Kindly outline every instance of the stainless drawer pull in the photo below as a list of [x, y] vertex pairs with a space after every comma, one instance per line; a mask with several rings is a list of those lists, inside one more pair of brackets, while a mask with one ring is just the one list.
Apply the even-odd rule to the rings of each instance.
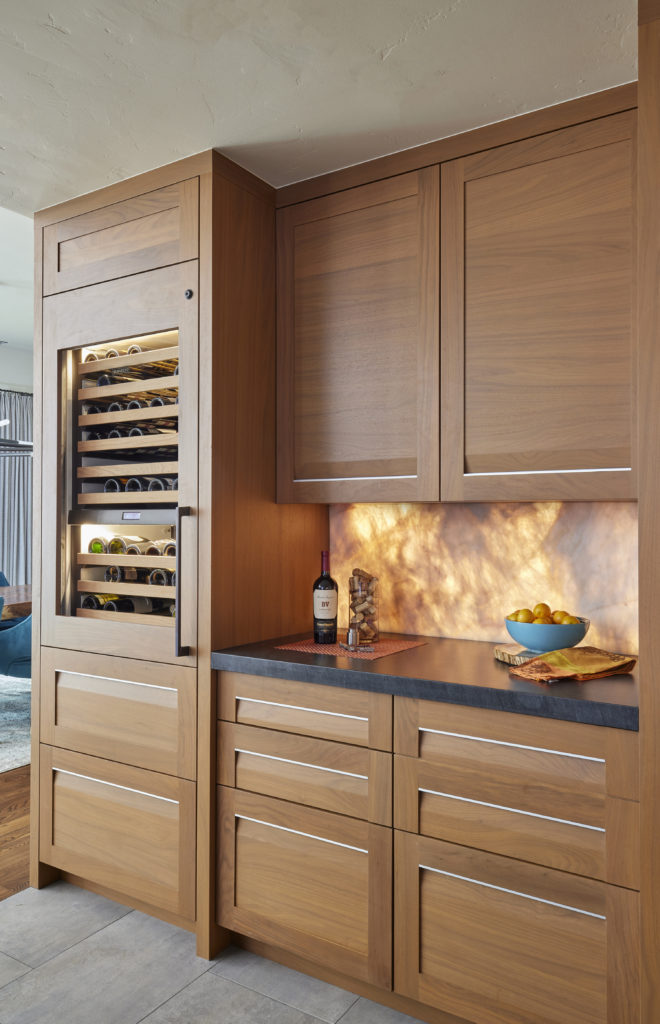
[[61, 774], [76, 777], [97, 783], [97, 784], [119, 789], [125, 791], [147, 796], [152, 799], [163, 801], [178, 805], [179, 801], [144, 791], [114, 783], [108, 781], [63, 769], [53, 766], [51, 771]]
[[520, 749], [552, 754], [559, 756], [601, 763], [605, 764], [605, 759], [591, 756], [572, 753], [516, 743], [503, 741], [465, 734], [461, 734], [448, 731], [420, 727], [419, 731], [427, 733], [469, 740]]
[[368, 776], [341, 770], [333, 769], [319, 765], [266, 754], [235, 747], [235, 752], [265, 759], [313, 769], [338, 775], [346, 776], [368, 781]]
[[368, 718], [364, 716], [353, 715], [310, 708], [254, 698], [247, 698], [236, 694], [235, 701], [241, 701], [294, 710], [332, 717], [342, 718], [368, 722]]
[[315, 840], [320, 842], [366, 854], [367, 850], [304, 832], [278, 825], [273, 823], [250, 817], [244, 815], [236, 814], [234, 818], [251, 822], [275, 829]]
[[115, 677], [95, 675], [88, 673], [84, 673], [76, 672], [61, 668], [56, 670], [56, 675], [76, 676], [86, 679], [97, 679], [110, 682], [116, 682], [128, 685], [145, 687], [176, 692], [176, 687], [163, 686], [158, 684], [150, 684], [133, 680], [120, 679]]
[[549, 900], [499, 886], [479, 880], [428, 866], [424, 864], [419, 864], [420, 869], [426, 870], [452, 878], [527, 899], [601, 920], [606, 920], [606, 916]]
[[468, 803], [541, 819], [595, 831], [605, 833], [605, 828], [597, 826], [593, 826], [567, 819], [563, 819], [524, 810], [473, 799], [420, 787], [419, 792]]

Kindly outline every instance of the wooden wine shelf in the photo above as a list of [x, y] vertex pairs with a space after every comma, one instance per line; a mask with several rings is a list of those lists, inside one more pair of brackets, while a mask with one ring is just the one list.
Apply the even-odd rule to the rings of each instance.
[[77, 478], [82, 479], [93, 479], [113, 477], [152, 476], [177, 476], [179, 469], [179, 461], [159, 461], [157, 462], [135, 462], [123, 464], [111, 464], [99, 466], [86, 466], [77, 468]]
[[90, 401], [98, 399], [111, 398], [124, 395], [140, 395], [163, 391], [170, 392], [174, 395], [178, 394], [179, 379], [178, 375], [167, 376], [127, 381], [99, 387], [88, 387], [78, 389], [77, 397], [81, 401]]
[[99, 360], [78, 363], [78, 371], [80, 376], [86, 376], [95, 372], [106, 372], [115, 368], [131, 367], [159, 362], [178, 360], [178, 345], [170, 347], [148, 350], [131, 355], [126, 354]]
[[77, 591], [87, 593], [111, 593], [119, 595], [150, 597], [174, 600], [176, 595], [176, 588], [172, 586], [167, 586], [144, 583], [122, 582], [91, 580], [79, 580], [77, 584]]
[[161, 555], [132, 555], [103, 553], [99, 554], [82, 552], [77, 554], [76, 559], [78, 565], [87, 566], [128, 566], [138, 568], [163, 568], [172, 571], [176, 570], [176, 557]]
[[145, 492], [127, 492], [110, 493], [100, 492], [78, 493], [78, 506], [95, 505], [111, 505], [124, 507], [138, 504], [142, 505], [159, 504], [178, 504], [179, 497], [177, 491], [150, 491]]
[[95, 453], [109, 451], [125, 451], [148, 448], [171, 448], [178, 446], [179, 434], [174, 432], [146, 435], [138, 435], [133, 437], [100, 439], [100, 440], [79, 441], [77, 447], [78, 453]]
[[106, 621], [114, 621], [139, 625], [148, 625], [161, 626], [173, 628], [175, 624], [175, 617], [161, 614], [148, 614], [107, 611], [96, 609], [86, 609], [78, 608], [76, 611], [76, 617], [99, 619]]
[[78, 418], [78, 425], [84, 428], [103, 425], [113, 425], [119, 423], [136, 423], [141, 421], [179, 418], [179, 404], [173, 404], [169, 405], [91, 414], [80, 414]]

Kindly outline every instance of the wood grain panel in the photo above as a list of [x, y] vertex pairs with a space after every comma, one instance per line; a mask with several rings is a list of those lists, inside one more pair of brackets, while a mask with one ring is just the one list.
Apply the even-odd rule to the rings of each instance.
[[[479, 797], [461, 795], [463, 779], [437, 765], [397, 755], [395, 759], [395, 827], [440, 839], [632, 888], [639, 888], [638, 807], [637, 802], [606, 797], [597, 816], [600, 824], [586, 824], [579, 817], [580, 808], [568, 792], [563, 811], [557, 803], [554, 816], [543, 810], [547, 793], [527, 793], [527, 771], [521, 770], [517, 794], [514, 787], [499, 794], [486, 782]], [[480, 791], [476, 784], [472, 792]]]
[[660, 411], [658, 407], [660, 388], [660, 365], [658, 346], [660, 330], [660, 293], [657, 286], [660, 261], [660, 80], [660, 8], [656, 0], [645, 0], [639, 5], [640, 23], [638, 42], [639, 66], [638, 218], [639, 425], [640, 447], [639, 536], [639, 624], [641, 680], [640, 699], [640, 753], [642, 770], [640, 800], [641, 857], [642, 1023], [649, 1024], [660, 1019], [660, 880], [657, 869], [660, 846], [660, 695], [657, 688], [660, 675], [660, 642], [656, 610], [660, 595], [660, 546], [658, 453], [660, 449]]
[[231, 672], [219, 673], [219, 717], [226, 721], [252, 725], [384, 750], [392, 750], [392, 698], [387, 695], [350, 690]]
[[438, 498], [438, 344], [437, 340], [438, 238], [438, 168], [423, 171], [283, 211], [278, 222], [279, 430], [278, 500], [282, 501], [403, 500], [433, 500]]
[[42, 648], [41, 669], [42, 674], [41, 733], [43, 742], [147, 769], [194, 780], [196, 775], [196, 673], [194, 669], [116, 658], [110, 658], [70, 651]]
[[622, 114], [449, 164], [443, 168], [443, 351], [443, 499], [452, 500], [627, 498], [635, 496], [632, 417], [633, 373], [632, 305], [633, 243], [632, 192], [634, 119], [628, 114]]
[[138, 273], [197, 258], [198, 254], [198, 178], [190, 179], [64, 220], [44, 228], [44, 294], [50, 294]]
[[220, 784], [258, 793], [390, 826], [392, 822], [391, 799], [392, 775], [392, 760], [390, 754], [323, 740], [222, 722], [218, 726], [218, 780]]
[[[592, 779], [592, 792], [634, 800], [639, 800], [639, 737], [635, 732], [529, 716], [522, 716], [505, 712], [396, 697], [394, 723], [394, 750], [411, 758], [422, 756], [430, 763], [436, 763], [436, 750], [440, 758], [444, 757], [444, 743], [452, 737], [443, 737], [442, 733], [447, 732], [459, 737], [476, 737], [472, 750], [479, 746], [479, 738], [503, 745], [505, 752], [510, 746], [513, 752], [519, 746], [521, 756], [538, 753], [576, 755], [578, 759], [594, 759], [592, 771], [587, 773]], [[593, 789], [593, 783], [603, 772], [604, 761], [604, 780]]]
[[280, 947], [389, 989], [391, 982], [391, 830], [313, 809], [219, 787], [220, 872], [219, 922], [228, 928], [267, 941], [276, 941]]
[[40, 800], [41, 826], [41, 860], [54, 866], [190, 919], [195, 918], [195, 786], [192, 782], [42, 745]]
[[[589, 1024], [631, 1024], [636, 1021], [634, 993], [630, 989], [635, 976], [636, 934], [634, 924], [638, 895], [597, 882], [440, 842], [396, 832], [397, 879], [396, 884], [395, 988], [407, 995], [482, 1024], [564, 1024], [568, 1020]], [[631, 1002], [611, 996], [612, 984], [620, 985]], [[634, 958], [624, 965], [623, 957]]]

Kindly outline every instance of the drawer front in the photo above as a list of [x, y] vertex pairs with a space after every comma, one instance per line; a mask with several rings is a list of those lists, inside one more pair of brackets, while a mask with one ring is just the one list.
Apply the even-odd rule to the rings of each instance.
[[168, 774], [195, 780], [196, 768], [196, 669], [42, 647], [41, 672], [41, 740], [49, 744]]
[[[569, 808], [555, 815], [520, 808], [525, 804], [525, 777], [519, 777], [518, 792], [509, 793], [506, 798], [492, 792], [491, 780], [485, 778], [483, 790], [479, 797], [460, 795], [461, 779], [426, 761], [395, 755], [394, 777], [395, 785], [394, 821], [397, 828], [496, 853], [633, 888], [639, 888], [639, 803], [606, 796], [598, 825], [571, 819]], [[545, 804], [541, 793], [537, 806]], [[469, 792], [479, 792], [476, 784]]]
[[218, 727], [218, 780], [220, 784], [338, 813], [388, 826], [392, 823], [391, 802], [392, 756], [385, 752], [231, 723], [219, 722]]
[[45, 863], [161, 909], [173, 912], [189, 920], [195, 920], [195, 784], [189, 781], [42, 745], [40, 763], [40, 858]]
[[223, 720], [378, 749], [392, 751], [392, 698], [387, 695], [222, 671], [219, 675], [219, 693], [218, 697], [219, 717]]
[[51, 294], [158, 268], [198, 257], [198, 225], [199, 183], [196, 177], [45, 227], [43, 233], [44, 295]]
[[395, 698], [395, 752], [413, 757], [419, 757], [438, 768], [451, 791], [466, 797], [510, 805], [512, 798], [520, 809], [597, 825], [603, 825], [605, 795], [638, 801], [639, 797], [638, 734], [627, 731], [404, 698]]
[[479, 1024], [566, 1024], [567, 1020], [588, 1024], [636, 1024], [639, 1019], [639, 973], [638, 894], [594, 881], [421, 837], [395, 832], [397, 867], [395, 902], [395, 990]]
[[232, 930], [271, 943], [346, 974], [388, 988], [391, 983], [391, 928], [392, 834], [390, 829], [249, 793], [218, 787], [219, 923]]

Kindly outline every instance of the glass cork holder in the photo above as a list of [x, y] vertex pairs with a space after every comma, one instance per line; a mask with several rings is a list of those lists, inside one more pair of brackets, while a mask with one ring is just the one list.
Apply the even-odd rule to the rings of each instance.
[[362, 645], [371, 645], [379, 639], [378, 587], [379, 581], [377, 577], [362, 569], [356, 568], [348, 580], [349, 620], [349, 639]]

